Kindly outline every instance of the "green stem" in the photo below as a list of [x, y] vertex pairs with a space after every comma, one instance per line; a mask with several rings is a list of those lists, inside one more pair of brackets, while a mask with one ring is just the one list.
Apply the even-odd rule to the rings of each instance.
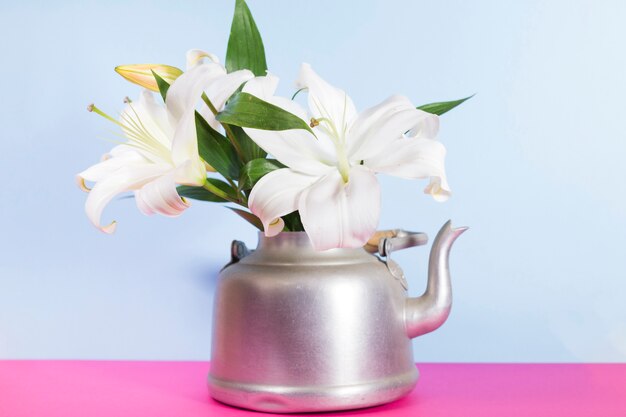
[[[242, 150], [232, 130], [228, 124], [221, 123], [225, 130], [228, 138], [242, 162], [247, 162], [244, 157]], [[203, 91], [202, 98], [205, 103], [209, 108], [214, 115], [218, 115], [218, 112], [206, 94]]]
[[232, 179], [228, 178], [226, 178], [227, 182], [235, 189], [238, 189], [237, 185], [236, 185]]
[[239, 189], [239, 188], [235, 182], [229, 178], [225, 178], [231, 186], [237, 193], [239, 198], [239, 201], [243, 203], [242, 205], [247, 207], [247, 198], [243, 192], [243, 191]]
[[223, 191], [212, 184], [210, 182], [206, 181], [203, 186], [203, 188], [217, 196], [226, 200], [233, 203], [246, 207], [246, 206], [242, 204], [240, 200], [233, 199], [233, 198]]

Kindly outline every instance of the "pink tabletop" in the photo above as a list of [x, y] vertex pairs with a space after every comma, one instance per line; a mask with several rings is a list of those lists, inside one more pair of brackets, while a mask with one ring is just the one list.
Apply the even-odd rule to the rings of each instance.
[[[255, 416], [268, 415], [232, 408], [214, 401], [208, 396], [205, 379], [209, 366], [207, 362], [51, 361], [0, 361], [0, 417], [134, 417]], [[407, 397], [392, 404], [361, 410], [322, 414], [326, 417], [368, 415], [385, 416], [508, 417], [523, 416], [542, 417], [576, 416], [626, 417], [626, 364], [424, 364], [419, 366], [421, 375], [417, 388]], [[310, 417], [320, 414], [306, 414]]]

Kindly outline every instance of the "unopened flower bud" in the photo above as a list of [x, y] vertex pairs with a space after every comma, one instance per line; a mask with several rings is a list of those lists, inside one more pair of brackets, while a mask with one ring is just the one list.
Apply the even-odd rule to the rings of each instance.
[[159, 92], [158, 85], [153, 74], [153, 71], [169, 84], [173, 83], [183, 72], [179, 69], [175, 67], [161, 64], [135, 64], [133, 65], [124, 65], [116, 67], [115, 71], [128, 81], [132, 82], [152, 91]]

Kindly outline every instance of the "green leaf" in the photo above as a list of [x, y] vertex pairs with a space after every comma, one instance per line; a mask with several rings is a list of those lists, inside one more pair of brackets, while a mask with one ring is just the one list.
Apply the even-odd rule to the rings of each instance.
[[248, 69], [253, 72], [256, 76], [266, 76], [267, 66], [263, 43], [259, 32], [248, 6], [244, 0], [236, 0], [234, 15], [231, 26], [231, 30], [226, 55], [226, 68], [229, 73], [237, 70]]
[[211, 193], [207, 190], [202, 187], [198, 187], [182, 185], [177, 187], [177, 191], [180, 196], [183, 197], [198, 200], [212, 202], [226, 202], [228, 201]]
[[279, 107], [264, 101], [248, 93], [241, 92], [235, 94], [230, 98], [222, 112], [218, 113], [216, 117], [218, 121], [232, 125], [257, 129], [278, 131], [294, 129], [303, 129], [313, 133], [311, 129], [307, 123], [295, 115]]
[[263, 226], [261, 220], [253, 214], [247, 211], [235, 208], [229, 207], [227, 207], [236, 213], [251, 224], [260, 230], [263, 231]]
[[166, 81], [153, 70], [151, 70], [152, 73], [155, 79], [161, 95], [164, 101], [166, 100], [166, 95], [168, 90], [170, 86]]
[[250, 161], [242, 168], [239, 183], [239, 188], [245, 190], [252, 189], [258, 180], [268, 173], [277, 169], [284, 168], [285, 166], [276, 160], [262, 158], [258, 158]]
[[451, 110], [474, 96], [474, 94], [465, 98], [458, 100], [443, 102], [439, 102], [422, 105], [417, 107], [419, 109], [435, 115], [441, 115]]
[[304, 227], [302, 223], [299, 211], [295, 211], [282, 217], [285, 224], [285, 231], [304, 231]]
[[229, 179], [238, 179], [240, 175], [240, 169], [241, 163], [238, 158], [235, 150], [230, 142], [222, 135], [211, 127], [205, 119], [196, 111], [195, 120], [199, 155], [219, 173]]
[[249, 161], [260, 158], [265, 158], [267, 154], [264, 150], [257, 145], [245, 132], [241, 127], [235, 126], [231, 126], [231, 130], [234, 134], [239, 144], [244, 157], [245, 161]]
[[[212, 202], [227, 202], [227, 200], [217, 196], [204, 188], [191, 186], [182, 185], [177, 187], [178, 194], [182, 197], [198, 200]], [[207, 181], [229, 195], [233, 195], [233, 190], [230, 185], [216, 178], [207, 178]]]

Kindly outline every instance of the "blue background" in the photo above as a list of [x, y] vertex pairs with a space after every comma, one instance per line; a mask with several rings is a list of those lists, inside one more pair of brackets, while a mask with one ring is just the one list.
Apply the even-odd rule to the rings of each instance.
[[[623, 260], [626, 243], [626, 131], [624, 123], [626, 88], [626, 3], [618, 1], [385, 1], [334, 2], [249, 1], [265, 42], [270, 70], [282, 78], [281, 93], [290, 94], [300, 62], [309, 62], [324, 78], [348, 91], [361, 111], [394, 93], [406, 94], [417, 104], [477, 94], [471, 101], [443, 117], [440, 138], [448, 148], [447, 169], [454, 198], [440, 205], [421, 193], [424, 184], [381, 176], [384, 200], [381, 227], [427, 231], [432, 237], [447, 218], [471, 228], [454, 247], [451, 264], [455, 299], [452, 316], [443, 328], [414, 342], [417, 361], [589, 362], [626, 360], [626, 267]], [[2, 148], [0, 155], [0, 358], [205, 359], [209, 358], [212, 298], [217, 271], [227, 261], [229, 243], [234, 237], [255, 245], [256, 231], [222, 207], [198, 202], [179, 219], [142, 216], [130, 198], [114, 201], [105, 212], [104, 220], [118, 219], [118, 231], [112, 237], [100, 233], [89, 224], [83, 212], [85, 196], [74, 184], [74, 174], [94, 163], [111, 147], [113, 126], [84, 109], [91, 102], [114, 114], [121, 109], [124, 96], [137, 96], [139, 89], [113, 73], [114, 65], [160, 61], [184, 68], [185, 50], [200, 47], [224, 57], [234, 2], [110, 1], [26, 1], [0, 5], [0, 108]], [[418, 247], [395, 256], [408, 274], [411, 294], [418, 295], [425, 285], [427, 249]]]

